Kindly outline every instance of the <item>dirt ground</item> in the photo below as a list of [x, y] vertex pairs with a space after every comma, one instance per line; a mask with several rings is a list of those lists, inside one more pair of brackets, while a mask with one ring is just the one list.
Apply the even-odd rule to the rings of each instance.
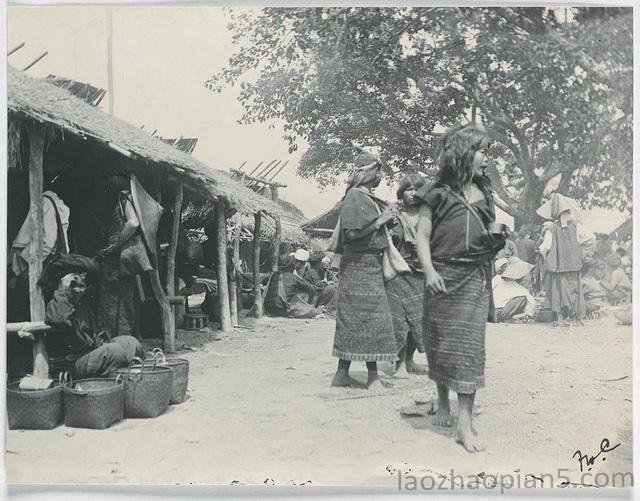
[[[104, 431], [60, 427], [51, 431], [9, 431], [7, 441], [7, 481], [13, 483], [163, 484], [239, 484], [388, 486], [397, 489], [400, 475], [457, 475], [498, 474], [526, 475], [563, 474], [575, 482], [580, 482], [579, 463], [571, 457], [578, 448], [585, 454], [596, 455], [603, 437], [620, 446], [595, 461], [592, 472], [632, 472], [632, 328], [619, 326], [611, 316], [589, 322], [585, 327], [555, 328], [542, 324], [488, 324], [486, 387], [478, 393], [476, 426], [489, 449], [473, 456], [454, 443], [449, 432], [434, 429], [428, 417], [401, 417], [400, 408], [434, 396], [434, 385], [424, 376], [413, 376], [407, 380], [391, 380], [393, 386], [374, 393], [364, 390], [331, 388], [329, 384], [337, 363], [331, 355], [334, 321], [329, 318], [306, 320], [263, 318], [255, 329], [237, 329], [219, 341], [210, 341], [202, 334], [181, 337], [196, 350], [180, 354], [190, 361], [189, 399], [153, 420], [127, 419]], [[365, 364], [354, 364], [353, 375], [364, 381], [366, 377]], [[416, 360], [424, 363], [424, 355], [417, 354]]]

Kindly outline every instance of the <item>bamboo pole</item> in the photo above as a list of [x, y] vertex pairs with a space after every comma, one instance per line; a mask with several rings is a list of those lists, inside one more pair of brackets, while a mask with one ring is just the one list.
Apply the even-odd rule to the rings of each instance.
[[234, 327], [239, 325], [239, 302], [238, 293], [240, 289], [239, 285], [240, 279], [239, 267], [240, 257], [240, 238], [242, 226], [242, 215], [238, 212], [235, 216], [235, 227], [233, 235], [233, 254], [232, 256], [233, 272], [230, 277], [229, 286], [229, 292], [231, 319], [232, 324]]
[[281, 172], [286, 166], [289, 162], [289, 160], [288, 160], [284, 162], [272, 176], [269, 180], [271, 182], [275, 181], [274, 180]]
[[254, 313], [257, 318], [261, 318], [263, 314], [262, 302], [260, 270], [260, 235], [262, 215], [262, 212], [257, 212], [254, 216], [253, 254], [253, 271], [254, 293]]
[[215, 212], [217, 235], [217, 255], [218, 259], [217, 274], [217, 278], [221, 331], [226, 332], [232, 330], [232, 322], [230, 310], [230, 305], [227, 266], [227, 237], [224, 202], [221, 200], [215, 204]]
[[47, 55], [48, 55], [48, 51], [45, 51], [34, 60], [22, 69], [23, 72], [27, 71], [29, 69], [39, 62], [41, 60]]
[[[45, 133], [42, 127], [31, 125], [28, 129], [30, 154], [29, 159], [29, 170], [30, 220], [31, 232], [29, 246], [29, 280], [30, 318], [31, 322], [43, 321], [45, 317], [45, 307], [43, 295], [38, 283], [43, 267], [42, 243], [44, 231], [43, 224], [43, 205], [42, 201], [43, 185], [43, 162]], [[49, 373], [49, 365], [44, 335], [35, 336], [33, 347], [33, 376], [47, 378]]]
[[23, 42], [13, 48], [8, 52], [7, 56], [9, 56], [16, 52], [25, 46], [25, 42]]
[[260, 161], [257, 166], [249, 173], [249, 175], [253, 175], [260, 167], [264, 162]]

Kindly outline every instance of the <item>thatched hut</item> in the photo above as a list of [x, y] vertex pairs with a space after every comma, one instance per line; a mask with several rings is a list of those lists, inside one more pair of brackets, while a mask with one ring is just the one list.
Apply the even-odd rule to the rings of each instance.
[[96, 221], [100, 219], [104, 192], [100, 183], [101, 176], [117, 173], [135, 174], [148, 193], [165, 208], [159, 232], [159, 243], [164, 241], [162, 266], [158, 267], [158, 282], [164, 286], [154, 288], [153, 295], [160, 310], [161, 325], [166, 349], [173, 349], [175, 322], [172, 304], [175, 298], [175, 259], [181, 225], [186, 216], [190, 224], [203, 224], [214, 219], [219, 229], [216, 241], [221, 310], [221, 326], [224, 331], [232, 326], [233, 294], [227, 294], [227, 244], [226, 220], [236, 212], [254, 219], [259, 225], [264, 213], [268, 218], [287, 219], [290, 213], [283, 207], [243, 186], [224, 171], [213, 169], [177, 148], [122, 120], [104, 113], [94, 106], [46, 80], [34, 79], [9, 66], [8, 71], [8, 242], [12, 241], [28, 211], [32, 206], [32, 238], [29, 267], [30, 320], [34, 322], [44, 320], [44, 302], [38, 282], [42, 269], [42, 195], [44, 182], [64, 171], [70, 193], [71, 225], [75, 228], [76, 252], [93, 256], [100, 242]]

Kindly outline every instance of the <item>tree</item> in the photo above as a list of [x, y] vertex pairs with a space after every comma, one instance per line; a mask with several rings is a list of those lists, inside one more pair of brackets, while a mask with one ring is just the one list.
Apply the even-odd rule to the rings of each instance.
[[299, 167], [299, 174], [329, 185], [354, 156], [353, 144], [381, 146], [389, 178], [417, 169], [428, 175], [434, 174], [438, 132], [458, 122], [474, 118], [484, 121], [494, 141], [496, 161], [489, 170], [496, 190], [518, 221], [530, 221], [552, 179], [559, 192], [578, 198], [585, 207], [593, 204], [628, 209], [631, 195], [632, 77], [632, 18], [630, 9], [576, 9], [557, 11], [541, 8], [263, 8], [256, 16], [243, 11], [230, 11], [230, 26], [237, 48], [226, 67], [206, 83], [213, 91], [241, 82], [240, 100], [246, 110], [240, 123], [283, 121], [290, 152], [296, 150], [301, 137], [309, 144]]

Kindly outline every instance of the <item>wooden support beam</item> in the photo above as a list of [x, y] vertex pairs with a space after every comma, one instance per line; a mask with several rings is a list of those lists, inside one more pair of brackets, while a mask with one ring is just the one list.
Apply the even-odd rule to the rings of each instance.
[[[176, 293], [175, 259], [180, 232], [180, 228], [183, 200], [183, 182], [178, 178], [175, 193], [175, 197], [174, 201], [172, 225], [169, 246], [167, 253], [167, 263], [165, 288], [168, 296], [173, 297]], [[179, 325], [180, 321], [178, 313], [183, 313], [183, 308], [176, 304], [173, 309], [175, 323]]]
[[172, 304], [168, 296], [164, 293], [157, 270], [153, 270], [147, 273], [154, 297], [160, 308], [161, 323], [163, 335], [164, 347], [164, 352], [175, 352], [175, 322], [173, 312]]
[[[29, 170], [30, 220], [31, 233], [29, 247], [29, 280], [30, 318], [31, 322], [45, 321], [45, 307], [43, 295], [38, 283], [43, 267], [42, 243], [44, 231], [43, 226], [43, 205], [42, 201], [43, 185], [43, 163], [45, 132], [45, 128], [37, 125], [29, 125], [27, 129], [29, 140]], [[33, 376], [47, 378], [49, 374], [49, 366], [44, 335], [38, 335], [33, 344]]]
[[262, 212], [257, 212], [254, 216], [253, 254], [253, 271], [254, 293], [254, 313], [257, 318], [261, 318], [263, 315], [263, 308], [261, 288], [260, 267], [260, 236], [262, 216]]
[[235, 226], [233, 236], [233, 254], [232, 256], [233, 272], [230, 277], [229, 286], [229, 292], [231, 319], [232, 325], [235, 326], [239, 325], [239, 319], [240, 299], [237, 292], [241, 291], [241, 282], [242, 276], [240, 272], [240, 239], [242, 228], [242, 216], [239, 212], [234, 216]]
[[287, 187], [287, 185], [282, 183], [272, 182], [265, 178], [261, 177], [252, 176], [241, 172], [236, 169], [230, 169], [233, 173], [243, 177], [244, 174], [244, 178], [254, 182], [263, 183], [267, 185], [276, 185], [279, 187]]
[[169, 246], [167, 254], [166, 288], [167, 296], [175, 296], [175, 260], [179, 236], [183, 199], [183, 182], [178, 178], [176, 187], [173, 211], [173, 215], [171, 232]]
[[[281, 220], [279, 216], [275, 216], [275, 234], [273, 242], [271, 261], [271, 268], [272, 272], [276, 272], [278, 269], [282, 227], [281, 226]], [[271, 197], [273, 201], [277, 203], [278, 197], [278, 185], [271, 185]]]
[[217, 279], [219, 303], [221, 331], [226, 332], [232, 330], [232, 323], [230, 309], [229, 289], [228, 285], [227, 264], [227, 237], [224, 202], [219, 200], [215, 205], [215, 212], [217, 235]]

